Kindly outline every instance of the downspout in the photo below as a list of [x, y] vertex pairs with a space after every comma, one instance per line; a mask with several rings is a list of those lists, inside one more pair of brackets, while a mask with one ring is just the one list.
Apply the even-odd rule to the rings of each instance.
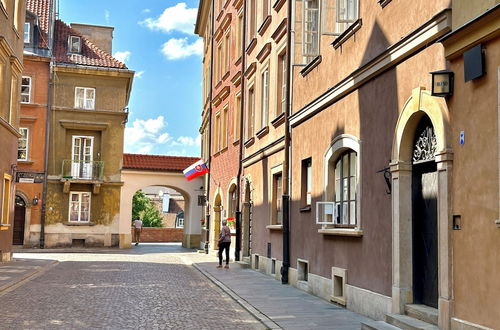
[[[236, 216], [236, 237], [235, 260], [240, 262], [241, 255], [242, 227], [241, 214], [242, 214], [240, 205], [241, 199], [241, 182], [242, 166], [243, 144], [244, 146], [243, 128], [245, 97], [244, 71], [246, 63], [246, 54], [245, 50], [246, 40], [246, 24], [243, 24], [242, 31], [243, 36], [242, 39], [242, 50], [241, 73], [242, 73], [240, 87], [241, 90], [240, 95], [240, 109], [239, 150], [238, 170], [237, 179], [237, 189]], [[243, 22], [246, 22], [246, 0], [243, 3]]]
[[44, 168], [44, 178], [42, 186], [42, 199], [40, 223], [41, 226], [40, 233], [39, 245], [42, 250], [45, 246], [45, 230], [46, 208], [47, 187], [48, 171], [49, 150], [50, 134], [50, 126], [52, 115], [52, 111], [53, 79], [54, 72], [53, 69], [53, 64], [54, 60], [53, 55], [53, 39], [55, 24], [54, 9], [54, 1], [50, 1], [50, 6], [51, 10], [49, 16], [49, 38], [48, 42], [50, 63], [49, 61], [49, 80], [47, 100], [47, 109], [45, 131]]
[[[209, 99], [209, 104], [208, 137], [208, 166], [210, 170], [211, 168], [211, 136], [212, 110], [213, 90], [212, 92], [213, 84], [213, 63], [214, 47], [213, 43], [214, 23], [214, 1], [211, 1], [211, 7], [209, 17], [211, 16], [211, 29], [210, 40], [211, 46], [210, 69]], [[210, 195], [211, 175], [211, 171], [209, 170], [207, 179], [207, 190], [206, 213], [206, 232], [205, 253], [208, 254], [209, 252], [210, 225]]]
[[286, 60], [287, 70], [288, 70], [286, 91], [287, 95], [285, 109], [285, 135], [284, 144], [285, 142], [283, 169], [283, 203], [283, 221], [282, 225], [283, 233], [283, 263], [281, 271], [281, 278], [282, 284], [288, 284], [289, 279], [288, 279], [290, 263], [290, 191], [289, 187], [290, 181], [290, 175], [289, 171], [290, 167], [290, 140], [289, 121], [291, 101], [291, 77], [293, 73], [291, 69], [292, 41], [292, 36], [291, 32], [292, 26], [292, 11], [294, 1], [288, 0], [287, 3], [288, 10], [287, 14], [288, 18], [287, 25], [287, 55]]

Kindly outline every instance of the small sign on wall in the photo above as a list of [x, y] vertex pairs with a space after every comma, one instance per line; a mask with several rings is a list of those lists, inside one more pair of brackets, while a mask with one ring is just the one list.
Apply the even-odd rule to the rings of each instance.
[[464, 145], [465, 143], [465, 135], [464, 131], [461, 131], [459, 137], [459, 139], [460, 145]]

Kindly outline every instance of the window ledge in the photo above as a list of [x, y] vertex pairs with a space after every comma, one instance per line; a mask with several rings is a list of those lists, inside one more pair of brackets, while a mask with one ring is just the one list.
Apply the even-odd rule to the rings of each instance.
[[260, 139], [262, 138], [269, 133], [269, 126], [265, 126], [256, 133], [256, 136]]
[[8, 13], [6, 9], [3, 5], [3, 4], [0, 3], [0, 7], [6, 18], [10, 18], [9, 17]]
[[263, 35], [267, 29], [270, 25], [272, 21], [272, 16], [270, 15], [268, 15], [264, 20], [258, 30], [258, 34], [261, 36], [263, 36]]
[[318, 233], [326, 235], [344, 236], [357, 237], [362, 237], [363, 235], [363, 231], [359, 229], [354, 229], [334, 228], [330, 228], [328, 229], [320, 229], [319, 228]]
[[235, 62], [234, 65], [237, 66], [241, 64], [243, 56], [241, 54]]
[[304, 77], [310, 72], [317, 66], [322, 62], [322, 57], [323, 56], [319, 55], [315, 58], [303, 68], [300, 72], [300, 74]]
[[255, 140], [254, 136], [253, 138], [252, 136], [251, 138], [247, 140], [244, 144], [245, 147], [247, 148], [254, 144]]
[[226, 80], [227, 78], [228, 76], [229, 78], [230, 72], [231, 71], [227, 71], [223, 76], [221, 82]]
[[393, 0], [380, 0], [378, 1], [381, 7], [383, 8]]
[[276, 128], [282, 124], [284, 123], [285, 119], [285, 115], [286, 114], [282, 113], [276, 117], [272, 122], [271, 120], [271, 124]]
[[93, 222], [80, 222], [82, 223], [74, 222], [64, 222], [63, 225], [70, 226], [94, 226], [97, 224]]
[[232, 142], [232, 143], [234, 146], [239, 145], [240, 140], [239, 139], [237, 140]]
[[276, 12], [280, 12], [279, 11], [283, 6], [285, 4], [286, 0], [278, 0], [274, 3], [273, 8]]
[[267, 224], [266, 229], [273, 230], [283, 230], [283, 226], [281, 225], [268, 225]]
[[362, 24], [362, 19], [358, 19], [358, 20], [354, 22], [351, 26], [336, 38], [332, 43], [333, 49], [337, 49], [361, 28]]
[[30, 160], [19, 160], [18, 158], [17, 162], [20, 164], [30, 165], [34, 164], [34, 162]]
[[303, 207], [299, 209], [299, 212], [311, 212], [311, 206], [309, 205], [304, 207]]
[[[9, 223], [5, 224], [1, 224], [0, 227], [0, 229], [1, 227], [3, 231], [4, 230], [7, 230], [9, 226], [10, 228], [11, 224], [7, 224]], [[7, 228], [5, 229], [3, 229], [3, 228]]]
[[257, 43], [257, 40], [254, 36], [253, 38], [248, 45], [246, 49], [247, 56], [248, 55], [250, 55], [252, 51], [255, 47]]

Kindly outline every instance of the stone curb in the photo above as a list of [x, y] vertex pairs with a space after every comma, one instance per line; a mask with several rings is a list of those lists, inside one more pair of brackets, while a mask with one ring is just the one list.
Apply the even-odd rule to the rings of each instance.
[[239, 304], [251, 314], [264, 325], [268, 329], [283, 329], [268, 317], [253, 306], [217, 279], [212, 275], [204, 270], [195, 263], [194, 262], [190, 264], [212, 282], [220, 288], [234, 300]]
[[0, 287], [0, 296], [14, 289], [35, 278], [41, 275], [48, 270], [59, 263], [57, 260], [50, 260], [47, 264], [34, 269], [29, 271], [25, 274], [22, 275], [18, 278], [16, 278], [9, 282], [1, 286]]

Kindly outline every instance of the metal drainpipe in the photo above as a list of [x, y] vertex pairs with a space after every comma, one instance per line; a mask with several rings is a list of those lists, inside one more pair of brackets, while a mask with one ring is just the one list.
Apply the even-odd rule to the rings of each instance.
[[48, 173], [49, 146], [50, 138], [50, 126], [52, 114], [52, 102], [53, 78], [54, 74], [53, 67], [53, 55], [52, 51], [53, 47], [53, 35], [55, 26], [54, 7], [54, 1], [50, 1], [50, 6], [51, 10], [49, 16], [49, 22], [51, 22], [49, 29], [49, 55], [50, 59], [49, 66], [49, 80], [47, 102], [47, 113], [45, 130], [44, 171], [44, 178], [42, 186], [42, 196], [41, 213], [40, 224], [41, 224], [39, 245], [42, 250], [45, 246], [45, 230], [46, 208], [47, 185]]
[[290, 175], [289, 171], [290, 165], [290, 150], [290, 141], [289, 120], [291, 100], [290, 101], [291, 87], [291, 76], [293, 73], [291, 69], [292, 39], [291, 40], [292, 18], [292, 8], [294, 1], [288, 0], [288, 6], [287, 37], [287, 53], [286, 64], [288, 70], [286, 92], [287, 94], [285, 112], [285, 144], [283, 170], [283, 221], [283, 265], [281, 271], [281, 278], [282, 284], [288, 284], [288, 279], [290, 263], [290, 199], [289, 190]]
[[[244, 106], [245, 91], [244, 84], [245, 80], [243, 75], [246, 63], [246, 54], [245, 50], [246, 38], [246, 24], [243, 24], [242, 31], [243, 36], [242, 39], [242, 58], [241, 69], [242, 75], [241, 79], [240, 106], [240, 112], [239, 149], [239, 160], [238, 167], [237, 182], [236, 223], [236, 237], [235, 260], [239, 262], [241, 258], [242, 224], [241, 218], [242, 214], [240, 205], [241, 201], [241, 181], [242, 167], [243, 141], [244, 141], [243, 134]], [[246, 1], [243, 2], [243, 22], [247, 21], [246, 20]]]
[[[212, 110], [213, 90], [212, 92], [213, 82], [213, 65], [214, 45], [213, 41], [214, 25], [215, 16], [214, 13], [214, 1], [211, 1], [211, 20], [211, 33], [210, 37], [211, 47], [210, 70], [210, 80], [209, 105], [208, 138], [208, 164], [210, 170], [211, 167], [211, 136]], [[208, 175], [206, 210], [206, 234], [205, 253], [208, 254], [209, 252], [210, 225], [210, 198], [211, 170], [208, 171]]]

